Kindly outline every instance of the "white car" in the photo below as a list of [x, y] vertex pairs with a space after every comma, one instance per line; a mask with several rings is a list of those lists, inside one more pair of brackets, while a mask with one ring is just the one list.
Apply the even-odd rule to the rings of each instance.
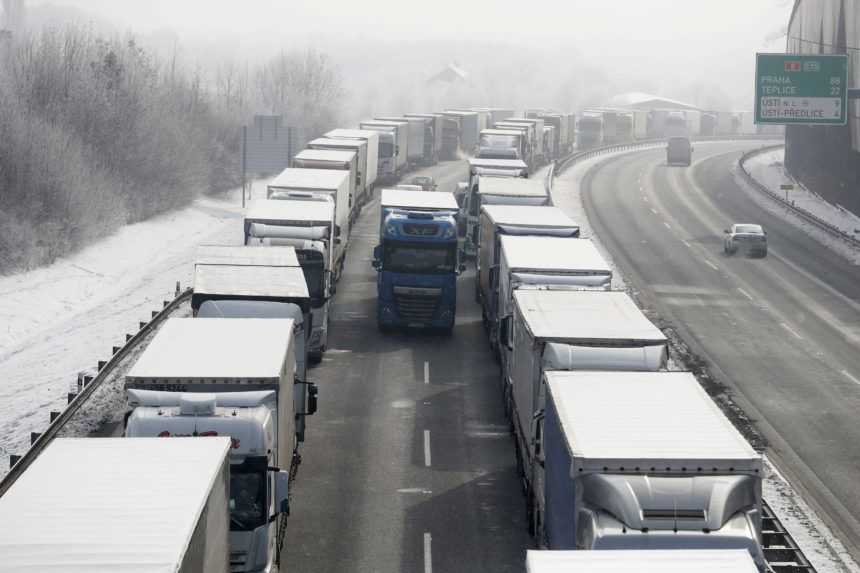
[[756, 256], [767, 257], [767, 233], [760, 225], [743, 223], [744, 224], [734, 224], [728, 229], [724, 229], [724, 238], [723, 245], [725, 254], [731, 255], [740, 250], [750, 256]]

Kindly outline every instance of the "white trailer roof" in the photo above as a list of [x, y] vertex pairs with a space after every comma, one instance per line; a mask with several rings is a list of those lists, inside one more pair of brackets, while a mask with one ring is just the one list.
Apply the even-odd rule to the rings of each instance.
[[371, 139], [379, 136], [376, 132], [371, 130], [353, 129], [347, 129], [340, 128], [329, 131], [324, 135], [331, 138], [362, 139]]
[[280, 266], [208, 264], [195, 264], [193, 294], [249, 297], [294, 298], [309, 298], [306, 281], [302, 269], [297, 266], [286, 267]]
[[502, 252], [509, 269], [513, 271], [527, 270], [560, 272], [571, 271], [612, 274], [611, 268], [599, 252], [590, 239], [543, 236], [502, 235], [500, 239]]
[[531, 197], [542, 197], [548, 194], [546, 189], [545, 182], [541, 179], [529, 179], [517, 177], [507, 177], [479, 176], [478, 189], [479, 194], [484, 195], [512, 196]]
[[401, 121], [383, 120], [375, 120], [370, 120], [362, 121], [361, 125], [377, 126], [386, 127], [392, 127], [392, 128], [405, 125], [409, 125], [405, 118]]
[[453, 193], [447, 192], [423, 191], [418, 191], [395, 189], [383, 189], [381, 192], [381, 197], [380, 201], [382, 208], [392, 207], [397, 208], [427, 210], [444, 210], [457, 211], [459, 208]]
[[367, 145], [367, 141], [360, 139], [333, 138], [325, 137], [320, 137], [309, 142], [308, 145], [313, 146], [315, 145], [329, 147], [334, 147], [346, 149], [357, 149]]
[[634, 472], [640, 465], [645, 471], [696, 472], [712, 472], [715, 467], [721, 471], [754, 472], [762, 469], [761, 455], [757, 454], [689, 372], [561, 371], [547, 371], [545, 375], [549, 394], [558, 416], [572, 460], [571, 477], [590, 471], [620, 471], [620, 467]]
[[480, 131], [481, 135], [487, 134], [488, 135], [502, 135], [519, 136], [522, 132], [519, 130], [509, 129], [505, 129], [488, 128]]
[[756, 573], [758, 570], [749, 552], [741, 549], [731, 550], [623, 550], [601, 551], [572, 551], [528, 550], [526, 560], [526, 573], [723, 573]]
[[626, 293], [614, 291], [540, 291], [518, 290], [514, 292], [514, 300], [522, 315], [530, 332], [537, 338], [593, 343], [640, 342], [646, 344], [665, 344], [667, 339], [663, 333], [646, 318]]
[[478, 158], [470, 158], [468, 159], [470, 167], [475, 168], [512, 169], [526, 169], [527, 165], [524, 161], [517, 159], [500, 159]]
[[230, 440], [226, 437], [207, 438], [174, 438], [55, 439], [0, 500], [0, 571], [61, 571], [65, 573], [89, 573], [96, 571], [151, 573], [179, 570], [196, 524], [228, 455]]
[[294, 159], [305, 160], [325, 161], [338, 162], [350, 162], [357, 154], [353, 151], [347, 151], [320, 149], [305, 149], [296, 155]]
[[508, 226], [519, 226], [541, 228], [579, 228], [577, 224], [558, 207], [550, 206], [526, 205], [483, 205], [482, 210], [494, 224]]
[[129, 381], [140, 379], [279, 379], [287, 356], [293, 330], [293, 319], [201, 318], [170, 318], [159, 330], [125, 378]]
[[288, 246], [265, 247], [255, 246], [237, 246], [203, 245], [198, 248], [195, 264], [212, 265], [242, 265], [288, 267], [296, 267], [300, 266], [294, 247]]
[[286, 168], [268, 185], [269, 188], [282, 189], [311, 190], [336, 190], [350, 177], [348, 170], [321, 169]]
[[258, 222], [265, 222], [286, 224], [292, 222], [309, 222], [329, 225], [334, 217], [335, 203], [329, 199], [325, 200], [279, 199], [263, 199], [253, 201], [249, 206], [245, 215], [246, 220]]

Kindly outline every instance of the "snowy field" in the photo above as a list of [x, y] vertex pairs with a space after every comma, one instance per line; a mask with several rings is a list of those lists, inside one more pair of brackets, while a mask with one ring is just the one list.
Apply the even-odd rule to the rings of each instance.
[[[0, 278], [0, 441], [0, 477], [8, 470], [8, 454], [26, 452], [31, 431], [40, 432], [49, 424], [49, 410], [60, 410], [66, 405], [66, 394], [75, 384], [77, 373], [110, 356], [111, 347], [123, 343], [125, 334], [136, 332], [139, 321], [149, 320], [152, 310], [160, 309], [164, 300], [173, 299], [177, 280], [184, 288], [190, 284], [195, 249], [200, 243], [242, 244], [241, 195], [236, 191], [217, 198], [200, 198], [188, 208], [123, 228], [113, 235], [71, 256], [36, 270]], [[262, 196], [265, 183], [257, 182], [253, 188]]]
[[[860, 573], [860, 567], [853, 560], [844, 546], [765, 456], [765, 475], [762, 493], [782, 523], [790, 533], [818, 573]], [[609, 157], [616, 157], [636, 151], [625, 151], [614, 154], [598, 156], [575, 164], [559, 175], [554, 181], [553, 196], [554, 204], [563, 210], [580, 225], [582, 237], [591, 239], [613, 269], [613, 289], [624, 290], [634, 296], [633, 287], [625, 281], [622, 274], [598, 236], [594, 234], [586, 215], [580, 192], [582, 183], [587, 173]], [[683, 363], [670, 362], [669, 369], [686, 369]], [[803, 222], [799, 218], [793, 217], [794, 221]], [[707, 145], [704, 141], [696, 145]], [[761, 198], [772, 203], [771, 199]], [[751, 190], [758, 195], [762, 194]]]

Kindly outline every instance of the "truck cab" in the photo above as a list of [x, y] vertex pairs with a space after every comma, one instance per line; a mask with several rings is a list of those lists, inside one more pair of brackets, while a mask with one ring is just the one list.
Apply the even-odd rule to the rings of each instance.
[[377, 318], [381, 330], [397, 327], [439, 329], [449, 331], [454, 327], [455, 318], [457, 277], [462, 269], [459, 261], [456, 214], [457, 210], [456, 201], [451, 193], [392, 190], [383, 190], [381, 205], [380, 242], [374, 250], [372, 263], [378, 272], [378, 295]]
[[666, 148], [667, 156], [667, 166], [680, 165], [689, 166], [691, 163], [693, 148], [688, 137], [669, 137]]

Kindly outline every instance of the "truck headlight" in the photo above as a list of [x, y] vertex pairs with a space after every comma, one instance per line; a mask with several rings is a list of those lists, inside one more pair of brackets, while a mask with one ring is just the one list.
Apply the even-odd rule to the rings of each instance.
[[443, 238], [446, 239], [453, 238], [455, 234], [455, 229], [451, 227], [449, 227], [444, 229], [443, 234]]
[[396, 236], [398, 235], [397, 227], [396, 226], [392, 224], [388, 224], [387, 226], [386, 224], [386, 233], [387, 235]]

